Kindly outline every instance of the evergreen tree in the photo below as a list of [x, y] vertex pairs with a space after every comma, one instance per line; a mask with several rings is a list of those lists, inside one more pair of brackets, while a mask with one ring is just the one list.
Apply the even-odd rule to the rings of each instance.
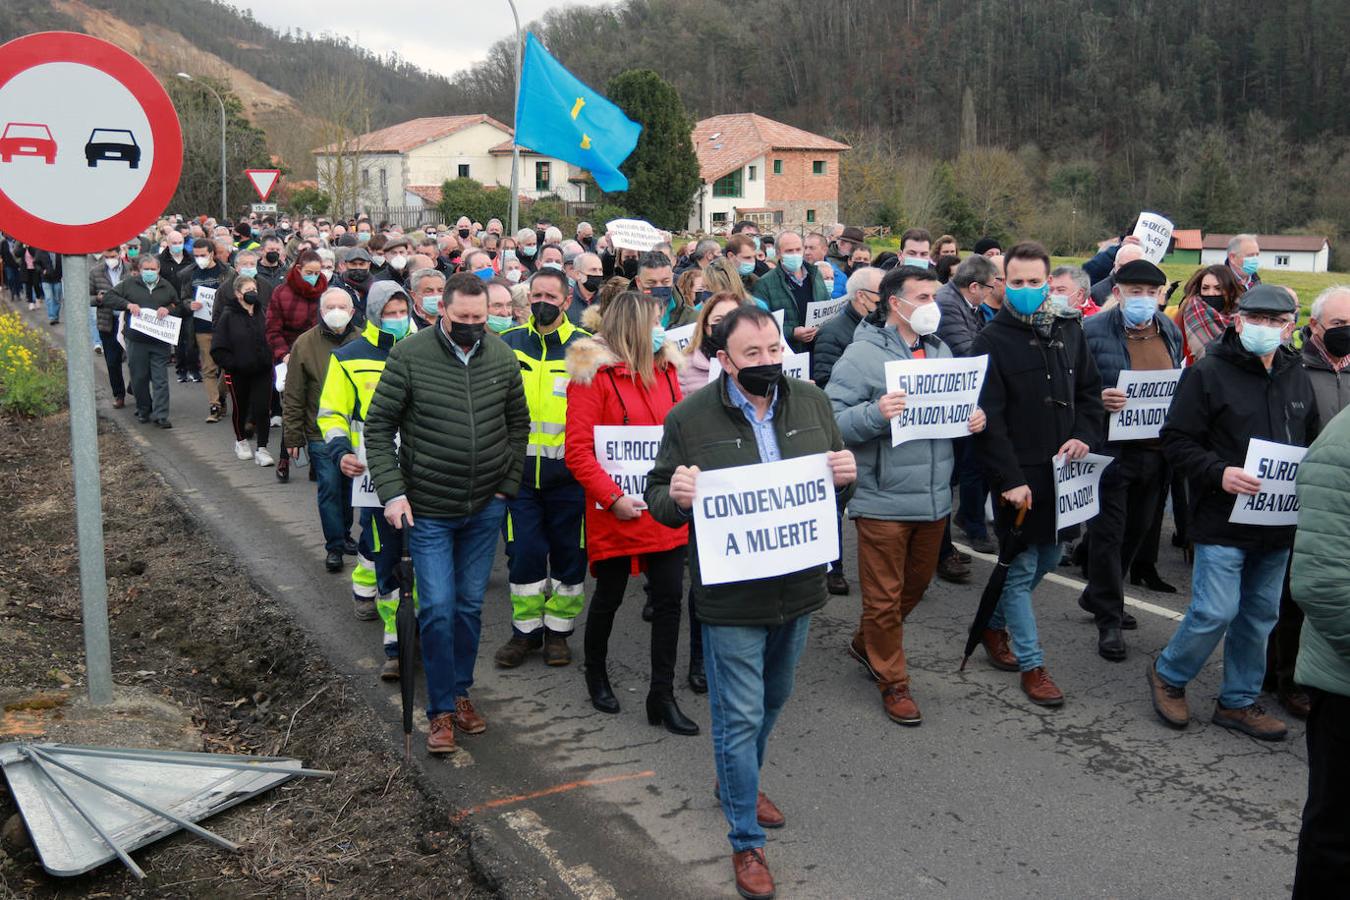
[[636, 148], [620, 168], [629, 181], [628, 191], [605, 195], [604, 202], [617, 204], [658, 227], [673, 230], [685, 228], [700, 181], [698, 161], [692, 145], [692, 121], [674, 88], [653, 71], [642, 69], [623, 72], [610, 80], [605, 94], [643, 128]]

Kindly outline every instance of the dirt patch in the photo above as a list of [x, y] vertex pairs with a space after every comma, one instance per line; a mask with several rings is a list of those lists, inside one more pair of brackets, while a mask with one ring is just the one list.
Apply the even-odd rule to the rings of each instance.
[[[100, 895], [126, 897], [486, 897], [494, 894], [485, 876], [474, 867], [466, 837], [448, 822], [448, 805], [392, 752], [376, 715], [327, 664], [281, 607], [252, 584], [244, 570], [174, 504], [164, 483], [121, 435], [110, 429], [100, 436], [114, 678], [169, 721], [177, 709], [188, 725], [171, 730], [178, 747], [206, 751], [293, 755], [313, 767], [338, 771], [336, 779], [294, 781], [203, 824], [247, 848], [238, 856], [181, 833], [135, 854], [149, 878], [139, 883], [115, 863], [75, 879], [47, 877], [32, 850], [7, 839], [0, 848], [0, 896]], [[0, 685], [4, 685], [0, 738], [124, 744], [136, 710], [110, 719], [83, 713], [82, 645], [67, 419], [56, 416], [37, 422], [0, 422], [0, 513], [8, 525], [5, 554], [0, 555]], [[0, 778], [0, 823], [17, 811]]]

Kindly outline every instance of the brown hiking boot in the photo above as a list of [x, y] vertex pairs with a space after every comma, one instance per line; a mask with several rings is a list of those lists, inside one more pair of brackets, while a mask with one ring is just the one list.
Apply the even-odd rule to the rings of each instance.
[[457, 752], [458, 748], [455, 741], [454, 730], [453, 713], [443, 713], [430, 720], [430, 729], [427, 741], [427, 753], [432, 754], [449, 754]]
[[[764, 792], [760, 791], [757, 796], [756, 813], [757, 822], [761, 827], [773, 829], [783, 827], [786, 823], [785, 816], [772, 800], [768, 798]], [[720, 783], [714, 782], [714, 795], [720, 802]]]
[[512, 637], [494, 654], [494, 661], [499, 668], [513, 668], [521, 665], [529, 653], [541, 647], [543, 643], [542, 636], [536, 635], [523, 635], [513, 631]]
[[1287, 727], [1285, 723], [1271, 715], [1260, 705], [1255, 703], [1238, 709], [1227, 709], [1217, 702], [1212, 720], [1216, 725], [1245, 733], [1260, 740], [1275, 741], [1283, 740], [1287, 734]]
[[1015, 656], [1010, 649], [1008, 636], [1006, 631], [987, 628], [982, 631], [981, 641], [992, 665], [998, 670], [1013, 672], [1019, 671], [1020, 667]]
[[732, 854], [737, 890], [740, 895], [748, 900], [769, 900], [775, 896], [775, 885], [765, 857], [764, 848], [760, 847]]
[[487, 727], [485, 720], [479, 715], [468, 697], [461, 697], [456, 700], [456, 710], [451, 715], [454, 725], [467, 734], [479, 734], [484, 732]]
[[543, 646], [543, 656], [545, 664], [549, 666], [565, 666], [570, 664], [572, 657], [567, 641], [568, 634], [559, 632], [548, 631], [545, 635]]
[[971, 572], [968, 562], [964, 561], [956, 551], [939, 561], [936, 571], [937, 576], [943, 580], [952, 583], [962, 584], [968, 582]]
[[1298, 687], [1279, 691], [1277, 698], [1286, 711], [1299, 720], [1306, 720], [1310, 713], [1310, 699], [1307, 692]]
[[1021, 686], [1028, 697], [1034, 704], [1050, 707], [1057, 707], [1063, 704], [1064, 696], [1043, 667], [1039, 667], [1021, 673]]
[[881, 690], [883, 705], [888, 716], [891, 720], [903, 725], [912, 726], [920, 725], [922, 721], [920, 710], [911, 695], [908, 687], [890, 686], [884, 686]]
[[1156, 670], [1156, 662], [1150, 662], [1147, 668], [1147, 680], [1150, 687], [1153, 708], [1162, 721], [1169, 726], [1177, 729], [1186, 728], [1191, 718], [1184, 688], [1172, 686], [1161, 679]]
[[387, 658], [383, 664], [379, 675], [380, 679], [386, 681], [399, 681], [401, 673], [399, 659], [395, 657], [393, 658]]

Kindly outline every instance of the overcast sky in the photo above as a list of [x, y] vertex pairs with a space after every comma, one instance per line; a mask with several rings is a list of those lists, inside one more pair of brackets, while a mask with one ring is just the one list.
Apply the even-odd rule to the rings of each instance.
[[[513, 33], [515, 27], [507, 0], [468, 0], [464, 3], [439, 0], [416, 4], [396, 4], [385, 9], [367, 0], [326, 0], [320, 4], [310, 0], [230, 0], [234, 5], [251, 10], [255, 19], [282, 32], [295, 28], [316, 34], [331, 33], [344, 35], [370, 51], [382, 55], [392, 51], [419, 67], [449, 76], [483, 59], [492, 43]], [[516, 0], [522, 27], [562, 3], [545, 0]], [[604, 0], [567, 0], [567, 4], [598, 5]]]

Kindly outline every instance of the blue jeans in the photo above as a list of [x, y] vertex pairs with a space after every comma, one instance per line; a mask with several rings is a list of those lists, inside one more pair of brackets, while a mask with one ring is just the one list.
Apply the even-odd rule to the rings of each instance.
[[1015, 557], [1009, 566], [1007, 577], [1000, 600], [990, 621], [989, 628], [1008, 630], [1010, 649], [1016, 657], [1021, 671], [1028, 671], [1043, 666], [1043, 652], [1039, 641], [1036, 621], [1032, 603], [1032, 593], [1045, 575], [1057, 566], [1061, 556], [1061, 546], [1055, 543], [1032, 546]]
[[797, 663], [806, 643], [810, 621], [809, 613], [780, 626], [736, 626], [702, 625], [704, 664], [708, 683], [714, 755], [723, 812], [731, 828], [727, 836], [735, 853], [765, 845], [765, 835], [756, 818], [760, 770], [763, 764], [767, 740], [782, 709], [793, 690]]
[[63, 299], [63, 285], [59, 282], [49, 282], [43, 281], [42, 288], [46, 304], [46, 309], [49, 320], [54, 321], [59, 320]]
[[1290, 555], [1290, 549], [1254, 551], [1219, 545], [1195, 544], [1191, 602], [1181, 623], [1157, 660], [1157, 672], [1164, 682], [1184, 688], [1198, 673], [1225, 634], [1224, 673], [1218, 702], [1227, 709], [1238, 709], [1254, 704], [1260, 692], [1265, 674], [1267, 640], [1277, 621], [1284, 576]]
[[336, 459], [325, 442], [312, 441], [307, 443], [307, 451], [317, 484], [317, 501], [319, 515], [327, 552], [343, 552], [346, 541], [349, 537], [352, 521], [351, 494], [350, 479], [342, 475]]
[[409, 545], [417, 585], [423, 662], [427, 680], [428, 718], [454, 711], [456, 698], [469, 696], [481, 633], [481, 609], [506, 508], [505, 500], [494, 498], [478, 512], [465, 517], [450, 519], [417, 516], [409, 534]]

